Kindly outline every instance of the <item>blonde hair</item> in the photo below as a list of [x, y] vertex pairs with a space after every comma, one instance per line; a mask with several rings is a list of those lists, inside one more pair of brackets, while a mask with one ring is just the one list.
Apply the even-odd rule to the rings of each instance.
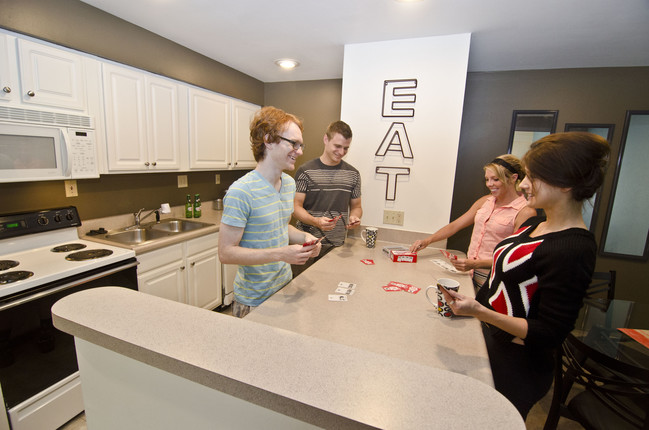
[[[504, 154], [497, 157], [482, 168], [485, 170], [490, 169], [494, 172], [501, 182], [506, 183], [513, 183], [517, 191], [519, 191], [519, 185], [525, 176], [521, 160], [512, 154]], [[517, 178], [513, 182], [513, 175], [516, 174]]]

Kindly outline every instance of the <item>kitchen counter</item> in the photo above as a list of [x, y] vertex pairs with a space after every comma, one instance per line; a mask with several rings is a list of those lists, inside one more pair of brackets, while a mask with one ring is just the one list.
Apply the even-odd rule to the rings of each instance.
[[[432, 259], [444, 259], [438, 249], [427, 248], [419, 252], [417, 263], [393, 263], [382, 251], [383, 246], [398, 246], [399, 244], [377, 240], [376, 248], [368, 249], [360, 238], [349, 236], [344, 245], [332, 251], [249, 314], [245, 319], [302, 334], [346, 345], [439, 369], [443, 369], [471, 377], [493, 387], [493, 381], [487, 352], [479, 321], [474, 318], [462, 317], [442, 318], [425, 296], [425, 287], [436, 283], [435, 278], [451, 278], [460, 282], [460, 292], [466, 295], [475, 296], [470, 275], [463, 273], [451, 273], [434, 263]], [[340, 281], [358, 284], [355, 290], [345, 303], [328, 301], [328, 294], [334, 294]], [[422, 288], [416, 295], [405, 292], [386, 292], [381, 288], [392, 280]], [[375, 265], [364, 265], [361, 259], [372, 259]], [[436, 298], [436, 291], [431, 291], [430, 296]]]
[[474, 378], [445, 370], [290, 331], [189, 306], [122, 288], [108, 287], [82, 291], [61, 299], [52, 308], [55, 327], [75, 336], [88, 426], [95, 429], [124, 428], [178, 428], [209, 429], [219, 426], [226, 428], [363, 428], [404, 429], [436, 428], [453, 429], [479, 428], [492, 429], [525, 429], [523, 420], [512, 405], [492, 388]]
[[[369, 251], [358, 238], [349, 237], [346, 244], [330, 253], [242, 320], [122, 288], [98, 288], [71, 295], [57, 302], [52, 309], [54, 326], [75, 336], [88, 423], [93, 428], [214, 428], [215, 424], [228, 428], [425, 428], [463, 429], [468, 428], [525, 429], [524, 422], [512, 404], [493, 388], [486, 351], [477, 321], [467, 318], [442, 319], [424, 297], [424, 289], [438, 274], [460, 280], [462, 293], [473, 294], [469, 275], [447, 273], [430, 261], [439, 253], [431, 248], [419, 253], [419, 263], [393, 263], [377, 248]], [[357, 283], [356, 291], [347, 302], [328, 302], [339, 280]], [[423, 288], [416, 294], [383, 291], [380, 287], [393, 279]], [[359, 259], [374, 258], [375, 266], [364, 266]]]
[[[114, 242], [103, 238], [104, 235], [89, 235], [88, 233], [92, 230], [103, 228], [108, 231], [124, 228], [133, 224], [133, 215], [129, 214], [88, 220], [84, 220], [78, 230], [79, 237], [83, 239], [125, 248], [132, 249], [138, 255], [178, 243], [219, 231], [222, 211], [213, 209], [213, 202], [204, 202], [202, 206], [202, 216], [199, 218], [192, 218], [188, 220], [212, 224], [214, 225], [196, 230], [169, 236], [140, 244], [132, 245]], [[161, 214], [161, 219], [173, 218], [184, 219], [184, 206], [172, 207], [172, 212], [169, 214]], [[142, 222], [143, 227], [151, 223], [152, 218], [148, 218]]]

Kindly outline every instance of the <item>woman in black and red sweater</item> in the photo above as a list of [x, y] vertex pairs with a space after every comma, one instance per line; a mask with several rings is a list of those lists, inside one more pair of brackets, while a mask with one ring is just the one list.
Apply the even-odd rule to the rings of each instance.
[[573, 328], [595, 266], [596, 252], [595, 238], [584, 223], [581, 210], [583, 202], [594, 194], [602, 183], [610, 150], [605, 138], [589, 133], [559, 133], [544, 137], [533, 144], [523, 159], [527, 176], [520, 185], [527, 195], [528, 206], [545, 211], [546, 217], [530, 221], [513, 235], [500, 242], [494, 250], [492, 271], [475, 299], [453, 292], [444, 292], [455, 314], [474, 316], [483, 322], [483, 328], [496, 389], [508, 398], [525, 418], [532, 406], [546, 394], [552, 384], [553, 350], [560, 345]]

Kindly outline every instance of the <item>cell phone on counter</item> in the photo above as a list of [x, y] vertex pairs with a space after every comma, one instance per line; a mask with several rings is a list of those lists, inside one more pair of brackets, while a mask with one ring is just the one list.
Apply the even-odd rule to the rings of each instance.
[[315, 245], [320, 242], [321, 242], [324, 237], [323, 237], [318, 238], [318, 239], [306, 242], [304, 242], [302, 246], [304, 247], [309, 246]]

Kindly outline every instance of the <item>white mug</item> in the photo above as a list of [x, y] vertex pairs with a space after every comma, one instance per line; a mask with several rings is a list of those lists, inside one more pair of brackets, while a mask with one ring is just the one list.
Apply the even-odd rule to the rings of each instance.
[[[454, 315], [450, 307], [446, 301], [441, 289], [438, 285], [440, 285], [448, 290], [458, 292], [460, 286], [459, 282], [452, 279], [445, 278], [437, 279], [436, 285], [431, 285], [427, 287], [426, 292], [426, 296], [429, 302], [437, 307], [438, 314], [445, 318], [449, 318]], [[430, 296], [428, 294], [431, 289], [435, 289], [437, 293], [436, 301], [431, 300]]]
[[[361, 232], [361, 239], [366, 243], [366, 247], [369, 248], [374, 248], [376, 244], [377, 236], [378, 232], [378, 228], [374, 227], [366, 227], [364, 231]], [[364, 233], [366, 236], [365, 238], [363, 235]]]

